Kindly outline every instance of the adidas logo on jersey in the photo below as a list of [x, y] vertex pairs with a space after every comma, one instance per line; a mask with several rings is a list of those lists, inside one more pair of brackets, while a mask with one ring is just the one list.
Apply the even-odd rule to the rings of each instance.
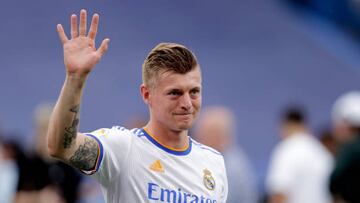
[[164, 172], [164, 168], [161, 163], [160, 160], [156, 160], [153, 164], [151, 164], [149, 168], [154, 171], [159, 172]]

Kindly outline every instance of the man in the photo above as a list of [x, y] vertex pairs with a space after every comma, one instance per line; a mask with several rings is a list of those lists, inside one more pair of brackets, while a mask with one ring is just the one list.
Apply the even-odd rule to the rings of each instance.
[[268, 174], [266, 180], [266, 184], [269, 195], [269, 203], [330, 203], [331, 199], [327, 188], [328, 178], [332, 169], [332, 158], [330, 154], [321, 143], [312, 136], [307, 128], [305, 118], [301, 109], [293, 107], [286, 110], [281, 125], [282, 141], [277, 145], [272, 154], [270, 162]]
[[360, 202], [360, 195], [359, 191], [360, 187], [360, 91], [353, 91], [345, 94], [338, 98], [333, 107], [332, 113], [334, 126], [334, 132], [336, 139], [340, 144], [340, 148], [337, 153], [335, 168], [331, 175], [330, 182], [330, 190], [334, 198], [335, 202], [341, 202], [356, 203]]
[[236, 141], [236, 120], [235, 116], [231, 110], [224, 106], [208, 106], [203, 110], [195, 129], [194, 136], [196, 140], [217, 150], [223, 154], [225, 161], [229, 186], [229, 193], [227, 203], [257, 203], [258, 201], [257, 186], [256, 179], [253, 168], [249, 161], [247, 156], [240, 147], [237, 146]]
[[52, 156], [56, 157], [88, 174], [93, 174], [94, 178], [101, 184], [106, 202], [122, 202], [126, 203], [135, 202], [186, 202], [217, 203], [226, 202], [227, 192], [227, 181], [223, 157], [215, 151], [192, 140], [188, 135], [188, 130], [192, 125], [201, 107], [201, 75], [200, 68], [194, 55], [182, 45], [167, 43], [160, 44], [153, 49], [144, 61], [143, 68], [143, 83], [140, 88], [144, 102], [149, 106], [150, 119], [144, 128], [128, 130], [122, 127], [105, 128], [86, 134], [78, 132], [79, 114], [81, 97], [87, 77], [101, 57], [107, 50], [109, 39], [104, 39], [97, 51], [94, 44], [99, 18], [97, 14], [93, 15], [89, 32], [86, 37], [86, 11], [81, 9], [79, 31], [77, 27], [77, 15], [71, 15], [71, 40], [67, 38], [61, 25], [57, 26], [59, 35], [64, 47], [64, 59], [66, 70], [66, 78], [50, 122], [48, 133], [48, 142], [49, 152]]

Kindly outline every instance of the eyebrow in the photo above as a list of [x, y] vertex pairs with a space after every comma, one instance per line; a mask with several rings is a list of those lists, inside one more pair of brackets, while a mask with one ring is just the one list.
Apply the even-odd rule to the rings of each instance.
[[[183, 89], [181, 88], [175, 87], [171, 87], [165, 90], [166, 92], [173, 91], [183, 91]], [[200, 90], [201, 88], [201, 86], [197, 86], [195, 87], [189, 89], [191, 90]]]
[[184, 92], [184, 91], [178, 88], [172, 88], [168, 89], [165, 91], [166, 93], [175, 92]]
[[201, 88], [201, 86], [198, 86], [191, 89], [192, 90], [200, 90]]

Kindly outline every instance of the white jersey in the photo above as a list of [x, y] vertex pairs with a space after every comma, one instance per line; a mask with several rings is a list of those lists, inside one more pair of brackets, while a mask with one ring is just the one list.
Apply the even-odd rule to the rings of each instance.
[[129, 130], [122, 127], [114, 127], [110, 129], [100, 129], [86, 135], [94, 137], [98, 141], [100, 146], [98, 159], [93, 176], [101, 185], [104, 196], [107, 203], [146, 203], [151, 202], [192, 203], [226, 203], [228, 188], [224, 162], [222, 155], [213, 149], [196, 142], [189, 137], [189, 145], [186, 149], [180, 150], [172, 149], [161, 144], [148, 132], [144, 129], [135, 129]]

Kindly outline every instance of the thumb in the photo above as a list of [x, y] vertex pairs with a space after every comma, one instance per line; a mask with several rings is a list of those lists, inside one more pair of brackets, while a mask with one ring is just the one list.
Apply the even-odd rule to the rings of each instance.
[[107, 38], [103, 40], [100, 46], [96, 52], [96, 53], [100, 55], [101, 58], [106, 52], [108, 48], [108, 46], [110, 39]]

